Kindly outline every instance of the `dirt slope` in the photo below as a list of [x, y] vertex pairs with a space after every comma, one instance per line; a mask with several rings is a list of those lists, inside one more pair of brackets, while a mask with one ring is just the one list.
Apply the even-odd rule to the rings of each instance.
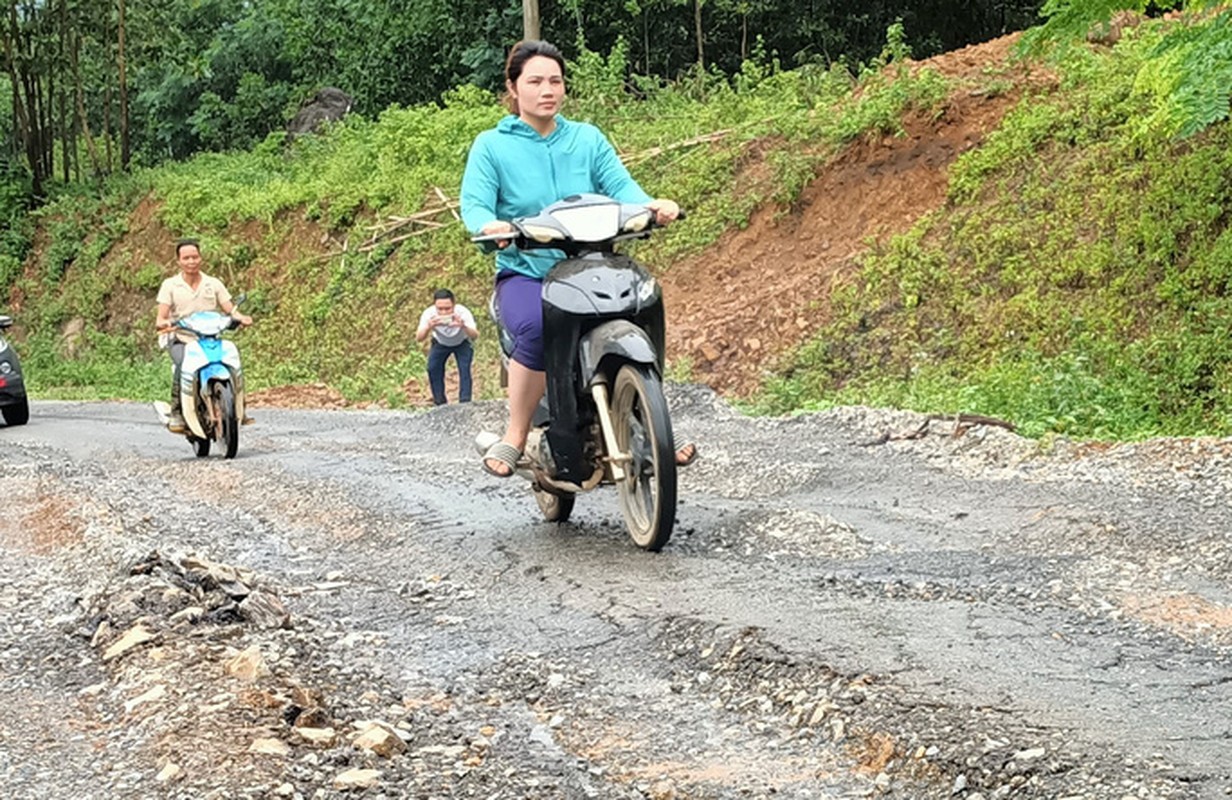
[[[776, 208], [762, 207], [744, 230], [730, 232], [711, 250], [668, 271], [662, 278], [669, 313], [668, 360], [688, 358], [694, 379], [728, 395], [745, 395], [756, 389], [781, 356], [799, 346], [828, 318], [827, 297], [871, 241], [881, 241], [909, 229], [916, 219], [944, 205], [950, 164], [963, 152], [978, 145], [1020, 97], [1023, 85], [1049, 81], [1048, 75], [1024, 69], [1015, 79], [1015, 91], [995, 95], [964, 88], [952, 95], [939, 116], [920, 112], [903, 121], [906, 135], [866, 137], [841, 152], [803, 193], [798, 212], [782, 216]], [[1005, 65], [1016, 34], [919, 62], [951, 78], [978, 77], [984, 70]]]

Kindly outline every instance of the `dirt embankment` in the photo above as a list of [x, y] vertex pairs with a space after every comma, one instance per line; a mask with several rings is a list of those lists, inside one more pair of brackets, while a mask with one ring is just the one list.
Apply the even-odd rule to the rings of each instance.
[[[961, 154], [978, 145], [1020, 98], [1022, 86], [1048, 84], [1052, 78], [1037, 68], [1017, 67], [1012, 79], [1015, 89], [1000, 94], [960, 87], [939, 112], [916, 111], [903, 121], [904, 136], [869, 136], [856, 141], [825, 166], [803, 194], [794, 213], [781, 214], [779, 209], [765, 206], [755, 213], [747, 228], [729, 233], [710, 251], [670, 269], [662, 279], [669, 311], [668, 359], [688, 358], [695, 379], [727, 395], [744, 396], [756, 390], [781, 357], [795, 349], [829, 319], [828, 299], [872, 241], [879, 243], [910, 228], [920, 217], [943, 206], [948, 188], [948, 168]], [[917, 64], [961, 81], [1007, 65], [1017, 34], [931, 58]]]

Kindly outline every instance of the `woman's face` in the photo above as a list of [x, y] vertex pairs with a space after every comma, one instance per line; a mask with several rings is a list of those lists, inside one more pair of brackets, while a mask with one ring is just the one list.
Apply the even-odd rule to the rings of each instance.
[[533, 125], [537, 121], [551, 120], [558, 113], [565, 94], [565, 87], [561, 68], [554, 59], [544, 56], [534, 56], [526, 61], [516, 83], [508, 87], [517, 101], [520, 117]]

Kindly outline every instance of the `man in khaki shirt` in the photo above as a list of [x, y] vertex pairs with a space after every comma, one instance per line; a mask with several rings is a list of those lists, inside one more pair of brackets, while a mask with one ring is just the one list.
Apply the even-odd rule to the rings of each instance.
[[236, 312], [230, 293], [219, 280], [202, 272], [200, 246], [196, 240], [182, 239], [175, 246], [180, 273], [163, 281], [158, 294], [157, 329], [166, 336], [165, 342], [174, 364], [171, 412], [168, 428], [172, 433], [184, 433], [187, 429], [183, 416], [179, 386], [181, 366], [184, 354], [184, 340], [170, 327], [176, 321], [198, 311], [218, 311], [231, 315], [243, 325], [252, 324], [251, 317]]

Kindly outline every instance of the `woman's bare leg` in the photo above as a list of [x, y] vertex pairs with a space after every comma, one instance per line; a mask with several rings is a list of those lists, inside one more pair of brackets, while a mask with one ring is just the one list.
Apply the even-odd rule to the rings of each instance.
[[[508, 368], [508, 383], [507, 392], [510, 416], [508, 426], [502, 440], [520, 451], [524, 450], [534, 412], [545, 391], [546, 385], [546, 372], [533, 370], [515, 361], [511, 361]], [[510, 474], [508, 466], [489, 458], [486, 462], [490, 468], [501, 474]]]

